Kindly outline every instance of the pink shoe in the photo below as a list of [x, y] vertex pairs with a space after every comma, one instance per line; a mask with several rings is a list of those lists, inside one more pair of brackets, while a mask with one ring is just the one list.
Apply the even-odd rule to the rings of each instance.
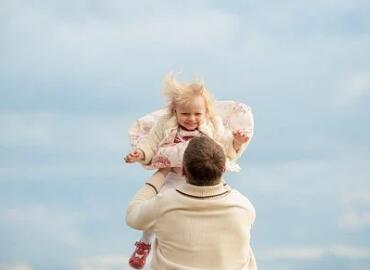
[[129, 265], [133, 268], [138, 269], [142, 269], [145, 265], [147, 256], [149, 255], [151, 248], [151, 244], [148, 244], [140, 241], [135, 243], [136, 248], [129, 260]]

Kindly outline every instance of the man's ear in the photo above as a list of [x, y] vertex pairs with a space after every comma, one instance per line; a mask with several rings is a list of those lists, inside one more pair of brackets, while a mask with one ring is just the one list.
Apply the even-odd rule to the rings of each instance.
[[187, 175], [185, 170], [183, 166], [182, 168], [182, 175], [186, 177]]
[[226, 171], [226, 166], [224, 165], [222, 170], [224, 174]]

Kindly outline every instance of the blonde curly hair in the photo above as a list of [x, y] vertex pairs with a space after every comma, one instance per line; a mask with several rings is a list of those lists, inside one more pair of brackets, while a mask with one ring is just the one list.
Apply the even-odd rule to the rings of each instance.
[[164, 82], [164, 90], [163, 92], [167, 100], [167, 104], [168, 112], [171, 116], [175, 114], [175, 110], [178, 105], [186, 105], [191, 102], [194, 97], [198, 96], [202, 96], [205, 102], [206, 114], [208, 118], [214, 116], [214, 100], [212, 96], [206, 88], [203, 81], [199, 80], [195, 80], [189, 83], [180, 83], [175, 77], [173, 73], [169, 73], [165, 75]]

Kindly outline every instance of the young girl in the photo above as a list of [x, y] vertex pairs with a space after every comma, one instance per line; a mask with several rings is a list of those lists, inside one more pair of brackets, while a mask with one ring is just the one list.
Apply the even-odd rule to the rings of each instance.
[[[171, 188], [175, 188], [186, 180], [182, 175], [182, 157], [188, 143], [193, 137], [202, 136], [208, 136], [220, 144], [223, 148], [227, 158], [226, 169], [230, 171], [237, 171], [239, 167], [235, 162], [243, 152], [248, 144], [253, 134], [253, 117], [250, 108], [243, 104], [229, 101], [219, 102], [215, 105], [212, 97], [202, 82], [179, 83], [171, 73], [165, 76], [164, 93], [168, 100], [167, 108], [150, 114], [138, 120], [129, 131], [134, 148], [125, 158], [126, 163], [140, 162], [148, 169], [172, 168], [172, 172], [167, 175], [166, 182], [161, 191]], [[140, 241], [135, 243], [136, 249], [128, 262], [133, 268], [140, 269], [145, 265], [145, 261], [150, 251], [153, 232], [145, 231]], [[223, 120], [215, 111], [224, 115]]]

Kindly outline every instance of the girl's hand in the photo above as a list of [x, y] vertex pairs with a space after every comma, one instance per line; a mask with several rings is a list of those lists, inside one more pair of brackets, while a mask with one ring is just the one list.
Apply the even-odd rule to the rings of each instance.
[[232, 132], [234, 139], [235, 140], [241, 144], [243, 144], [247, 142], [248, 142], [249, 138], [243, 131], [239, 130], [236, 130]]
[[144, 155], [143, 151], [139, 149], [136, 149], [134, 150], [127, 155], [124, 159], [126, 163], [133, 163], [144, 159]]
[[234, 138], [233, 143], [234, 149], [237, 151], [239, 151], [241, 146], [242, 145], [248, 142], [249, 138], [243, 131], [239, 130], [234, 130], [232, 133]]

